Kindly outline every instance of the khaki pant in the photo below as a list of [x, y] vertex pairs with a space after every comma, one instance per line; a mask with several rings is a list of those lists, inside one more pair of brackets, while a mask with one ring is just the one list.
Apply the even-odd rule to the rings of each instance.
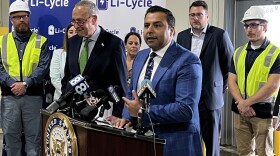
[[256, 117], [244, 117], [238, 114], [234, 113], [234, 125], [235, 135], [236, 137], [237, 149], [239, 156], [255, 156], [255, 150], [257, 151], [258, 155], [259, 156], [274, 156], [273, 151], [273, 132], [274, 130], [272, 124], [272, 119], [263, 119]]

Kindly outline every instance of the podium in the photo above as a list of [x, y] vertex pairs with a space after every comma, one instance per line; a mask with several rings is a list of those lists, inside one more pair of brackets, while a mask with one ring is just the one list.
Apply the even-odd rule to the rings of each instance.
[[[163, 152], [165, 140], [156, 138], [139, 135], [136, 135], [133, 133], [118, 129], [106, 126], [102, 126], [91, 124], [84, 122], [68, 117], [68, 118], [71, 123], [75, 133], [77, 141], [78, 156], [139, 156], [150, 156], [155, 155], [155, 149], [157, 156], [163, 156]], [[42, 109], [41, 111], [42, 121], [42, 156], [48, 155], [45, 153], [46, 149], [43, 137], [47, 135], [45, 131], [46, 127], [46, 123], [51, 115], [46, 110]]]

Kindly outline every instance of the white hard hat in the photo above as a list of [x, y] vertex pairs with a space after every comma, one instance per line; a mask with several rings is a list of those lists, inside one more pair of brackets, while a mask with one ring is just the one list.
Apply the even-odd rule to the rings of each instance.
[[261, 7], [255, 6], [251, 6], [244, 14], [244, 16], [242, 20], [240, 22], [244, 23], [244, 21], [257, 19], [262, 20], [266, 20], [264, 21], [268, 22], [267, 18], [265, 14], [265, 12]]
[[24, 11], [29, 13], [30, 14], [31, 14], [30, 9], [28, 5], [28, 3], [23, 0], [17, 0], [13, 2], [10, 6], [9, 10], [9, 14], [14, 13], [12, 12]]

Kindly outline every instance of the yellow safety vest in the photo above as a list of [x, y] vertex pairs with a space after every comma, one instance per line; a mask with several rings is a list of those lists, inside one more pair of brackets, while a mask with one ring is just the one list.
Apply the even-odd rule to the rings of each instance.
[[[245, 94], [247, 98], [254, 95], [260, 88], [266, 84], [268, 80], [269, 74], [271, 68], [278, 56], [280, 52], [280, 48], [278, 48], [274, 45], [271, 42], [262, 53], [257, 57], [248, 74], [247, 79], [245, 84], [245, 62], [245, 61], [247, 53], [246, 47], [247, 49], [248, 44], [247, 44], [236, 49], [233, 55], [234, 61], [234, 65], [236, 70], [237, 78], [237, 83], [239, 87], [239, 89], [243, 97], [244, 98], [245, 98]], [[275, 102], [276, 98], [278, 94], [278, 91], [276, 91], [271, 98], [269, 98], [262, 102], [266, 102], [270, 103]], [[245, 86], [246, 84], [246, 93], [245, 92]]]
[[12, 33], [8, 34], [3, 36], [0, 36], [0, 44], [2, 63], [5, 69], [9, 75], [17, 81], [25, 81], [32, 73], [37, 67], [40, 59], [41, 50], [42, 46], [46, 41], [47, 39], [44, 37], [33, 32], [26, 46], [22, 60], [19, 59], [18, 51], [13, 37]]

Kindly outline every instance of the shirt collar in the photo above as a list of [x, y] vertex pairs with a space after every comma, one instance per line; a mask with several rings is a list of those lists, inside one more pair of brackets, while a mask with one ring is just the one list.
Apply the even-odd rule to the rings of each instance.
[[[209, 24], [207, 24], [203, 29], [201, 33], [207, 34], [206, 33], [207, 29]], [[189, 32], [193, 35], [194, 35], [193, 30], [191, 27], [191, 32]], [[201, 34], [200, 33], [200, 35], [201, 35]]]
[[15, 39], [23, 41], [24, 40], [28, 40], [32, 34], [32, 32], [30, 31], [28, 31], [24, 34], [17, 34], [14, 30], [12, 33]]
[[[254, 49], [257, 50], [264, 50], [270, 42], [267, 38], [266, 36], [264, 42], [258, 49]], [[247, 47], [246, 50], [254, 51], [253, 50], [251, 47], [251, 42], [249, 42]]]
[[150, 54], [153, 52], [155, 52], [157, 55], [158, 56], [162, 58], [170, 45], [172, 41], [172, 39], [169, 43], [162, 48], [157, 51], [153, 51], [151, 48]]
[[[99, 35], [101, 31], [101, 29], [98, 25], [96, 29], [96, 30], [93, 35], [88, 39], [90, 39], [95, 42], [96, 42]], [[85, 36], [83, 39], [83, 41], [87, 39]]]

